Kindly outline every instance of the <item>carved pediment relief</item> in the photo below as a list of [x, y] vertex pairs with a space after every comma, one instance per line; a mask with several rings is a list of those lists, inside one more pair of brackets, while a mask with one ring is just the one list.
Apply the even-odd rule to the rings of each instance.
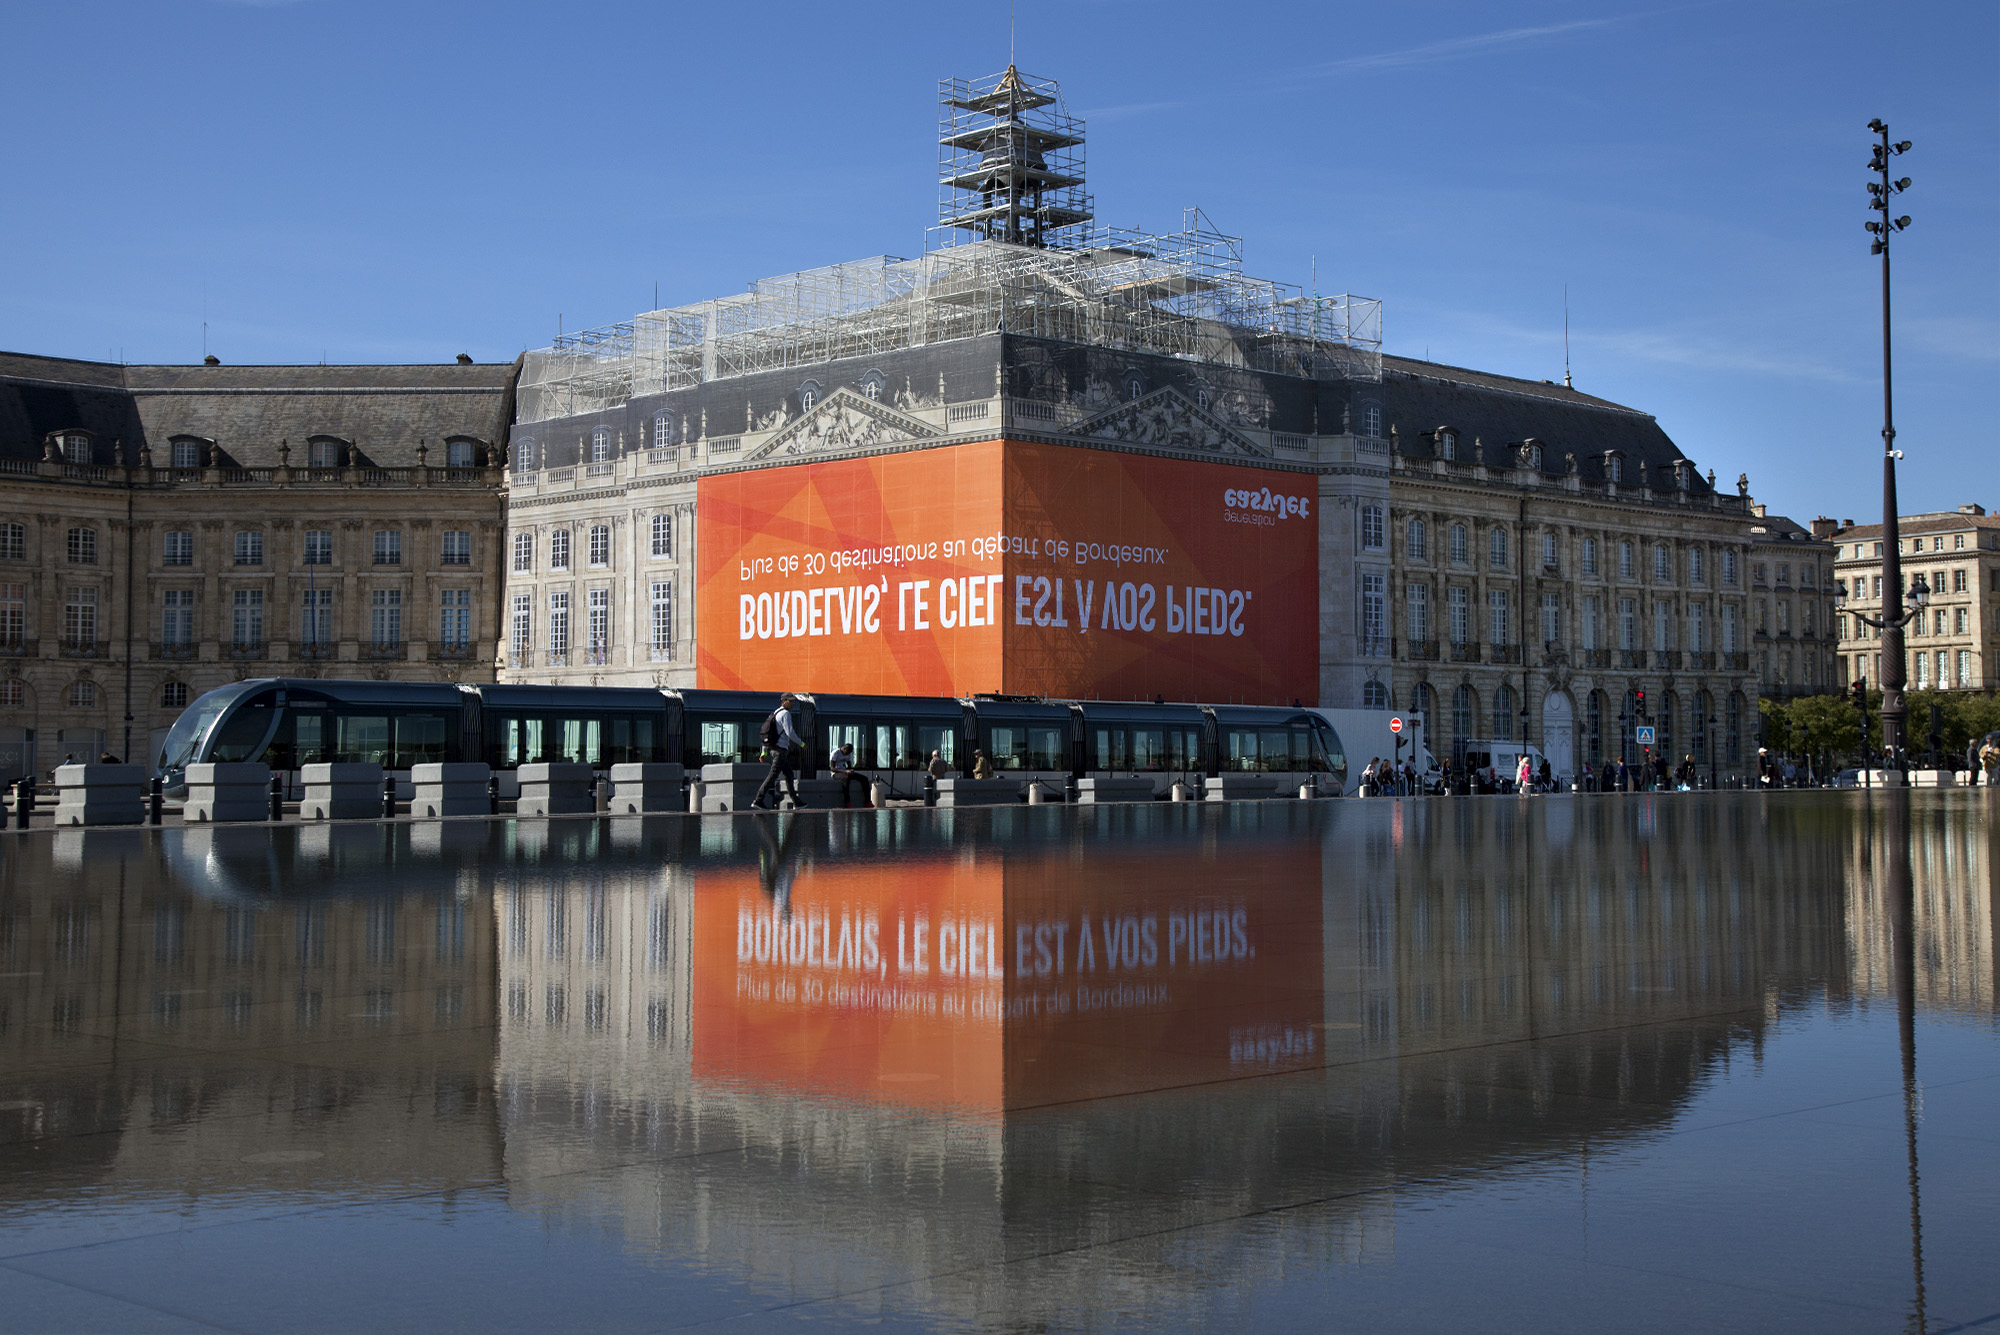
[[757, 460], [784, 455], [806, 455], [872, 448], [932, 437], [938, 434], [930, 425], [916, 418], [843, 387], [833, 392], [798, 420], [774, 435], [746, 457]]
[[1136, 400], [1122, 404], [1077, 424], [1069, 434], [1086, 437], [1215, 454], [1269, 455], [1229, 428], [1214, 412], [1202, 408], [1172, 388], [1163, 388]]

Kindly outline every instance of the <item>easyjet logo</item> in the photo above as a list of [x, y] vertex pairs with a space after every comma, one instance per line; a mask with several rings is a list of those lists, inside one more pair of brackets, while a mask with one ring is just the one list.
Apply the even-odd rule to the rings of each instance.
[[1309, 517], [1312, 498], [1308, 496], [1276, 494], [1265, 488], [1260, 490], [1230, 489], [1224, 492], [1225, 508], [1240, 509], [1269, 513], [1277, 517]]

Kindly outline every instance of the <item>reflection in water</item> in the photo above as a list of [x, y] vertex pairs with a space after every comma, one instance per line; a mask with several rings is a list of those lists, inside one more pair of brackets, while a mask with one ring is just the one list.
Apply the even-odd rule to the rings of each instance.
[[[128, 1201], [457, 1189], [496, 1181], [529, 1218], [609, 1224], [634, 1256], [718, 1270], [773, 1298], [921, 1283], [901, 1299], [933, 1317], [1058, 1323], [1091, 1306], [1178, 1320], [1289, 1274], [1394, 1258], [1399, 1196], [1417, 1186], [1512, 1174], [1657, 1138], [1728, 1062], [1759, 1057], [1788, 1012], [1901, 1002], [1914, 1265], [1921, 1311], [1914, 1015], [1994, 1013], [1994, 835], [1977, 801], [1944, 793], [1893, 809], [1846, 798], [1320, 804], [832, 813], [829, 817], [516, 821], [65, 834], [9, 842], [0, 902], [0, 1145], [8, 1165], [0, 1237], [84, 1189]], [[987, 1264], [1101, 1243], [1109, 1234], [1133, 1241], [1113, 1266], [1090, 1258], [1037, 1270]], [[1185, 1228], [1268, 1210], [1231, 1245], [1187, 1246]]]

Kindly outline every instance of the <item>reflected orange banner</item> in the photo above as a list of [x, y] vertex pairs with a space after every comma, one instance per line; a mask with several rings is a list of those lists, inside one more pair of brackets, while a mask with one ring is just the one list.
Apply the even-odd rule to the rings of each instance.
[[1315, 1067], [1321, 1063], [1323, 986], [1318, 849], [1249, 852], [1192, 891], [1185, 856], [1134, 856], [1082, 883], [1067, 857], [1043, 854], [804, 868], [779, 887], [749, 872], [705, 878], [695, 903], [692, 1065], [696, 1075], [822, 1093], [997, 1110]]
[[698, 485], [698, 681], [703, 687], [954, 696], [994, 690], [1063, 698], [1168, 699], [1281, 704], [1316, 701], [1318, 644], [1317, 491], [1312, 475], [1023, 442], [995, 441], [706, 477]]

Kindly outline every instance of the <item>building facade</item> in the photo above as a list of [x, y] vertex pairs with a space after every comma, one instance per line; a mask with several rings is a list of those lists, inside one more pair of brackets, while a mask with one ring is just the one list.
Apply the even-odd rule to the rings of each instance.
[[0, 779], [103, 753], [150, 760], [163, 732], [193, 697], [233, 679], [255, 676], [364, 676], [382, 679], [490, 679], [498, 633], [494, 615], [502, 533], [499, 479], [516, 368], [483, 365], [298, 367], [122, 366], [0, 354]]
[[1837, 669], [1835, 646], [1835, 546], [1827, 538], [1832, 522], [1818, 518], [1810, 530], [1785, 517], [1767, 515], [1762, 505], [1753, 507], [1750, 562], [1750, 620], [1755, 670], [1761, 695], [1777, 699], [1839, 691], [1844, 680]]
[[[1931, 593], [1928, 605], [1905, 629], [1907, 687], [1914, 690], [1993, 690], [2000, 687], [2000, 520], [1975, 503], [1954, 510], [1899, 517], [1901, 553], [1906, 577], [1923, 580]], [[1881, 684], [1881, 630], [1861, 622], [1857, 612], [1880, 618], [1886, 606], [1900, 612], [1902, 601], [1882, 584], [1884, 526], [1824, 522], [1838, 553], [1834, 574], [1845, 605], [1836, 611], [1835, 682]]]

